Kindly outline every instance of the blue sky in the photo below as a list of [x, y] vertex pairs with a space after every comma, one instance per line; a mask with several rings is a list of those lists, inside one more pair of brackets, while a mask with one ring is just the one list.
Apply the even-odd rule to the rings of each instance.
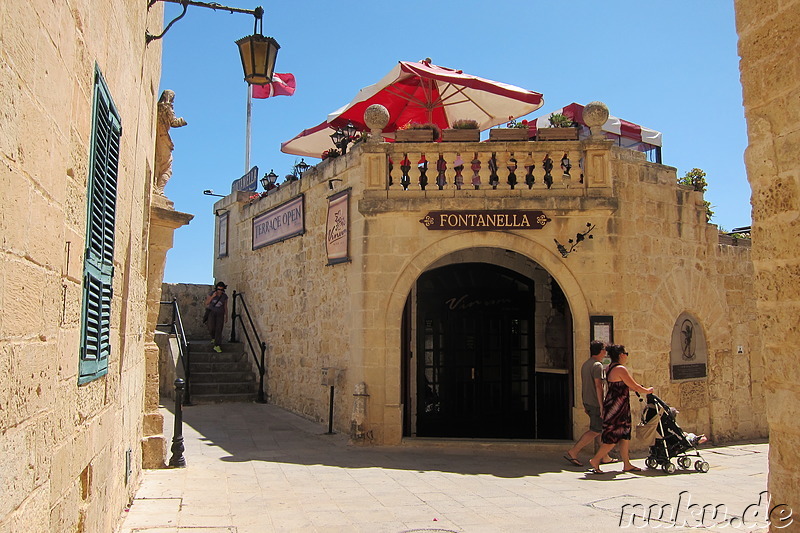
[[[264, 34], [275, 37], [281, 46], [275, 71], [294, 73], [298, 82], [295, 95], [253, 101], [251, 165], [257, 165], [261, 175], [273, 168], [280, 177], [288, 173], [298, 158], [280, 153], [280, 143], [325, 119], [326, 115], [352, 99], [357, 90], [382, 78], [398, 60], [418, 61], [430, 56], [434, 63], [543, 93], [545, 104], [532, 118], [574, 102], [604, 101], [614, 116], [663, 132], [663, 163], [677, 168], [680, 176], [695, 167], [705, 170], [709, 187], [706, 196], [715, 211], [713, 222], [727, 229], [750, 225], [750, 191], [742, 158], [747, 142], [738, 65], [733, 0], [675, 0], [671, 2], [572, 0], [568, 2], [535, 0], [455, 1], [356, 2], [312, 0], [265, 5]], [[253, 17], [192, 6], [164, 37], [161, 88], [176, 91], [175, 113], [188, 121], [188, 126], [170, 131], [175, 145], [173, 175], [165, 190], [177, 210], [196, 215], [190, 225], [176, 230], [174, 247], [168, 254], [165, 282], [212, 283], [214, 216], [214, 198], [201, 194], [205, 188], [227, 195], [232, 181], [244, 174], [246, 89], [235, 40], [253, 32]], [[229, 0], [224, 5], [253, 9], [259, 0]], [[180, 13], [180, 5], [165, 4], [165, 24]]]

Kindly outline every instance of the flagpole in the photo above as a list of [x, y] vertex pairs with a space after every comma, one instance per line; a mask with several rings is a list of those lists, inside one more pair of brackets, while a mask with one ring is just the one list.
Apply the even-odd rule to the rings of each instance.
[[247, 88], [246, 122], [245, 154], [245, 164], [244, 173], [246, 174], [250, 169], [250, 160], [251, 138], [251, 121], [252, 99], [252, 85], [248, 83]]

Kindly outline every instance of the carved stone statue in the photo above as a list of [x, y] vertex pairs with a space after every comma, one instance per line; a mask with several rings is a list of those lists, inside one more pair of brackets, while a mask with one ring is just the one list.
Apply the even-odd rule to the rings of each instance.
[[174, 146], [169, 133], [170, 128], [184, 127], [187, 123], [182, 117], [175, 117], [173, 102], [176, 94], [170, 90], [163, 90], [157, 105], [157, 128], [155, 162], [155, 192], [163, 196], [165, 186], [172, 174], [172, 153]]

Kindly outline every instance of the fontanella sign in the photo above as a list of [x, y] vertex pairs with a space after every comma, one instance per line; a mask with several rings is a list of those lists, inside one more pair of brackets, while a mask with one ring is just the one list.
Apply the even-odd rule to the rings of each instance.
[[428, 230], [467, 230], [484, 231], [507, 230], [524, 230], [541, 229], [551, 220], [541, 211], [518, 210], [484, 211], [473, 210], [475, 211], [430, 211], [419, 222], [425, 225]]

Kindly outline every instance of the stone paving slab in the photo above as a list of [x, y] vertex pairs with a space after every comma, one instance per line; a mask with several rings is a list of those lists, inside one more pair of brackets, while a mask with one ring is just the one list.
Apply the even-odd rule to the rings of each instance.
[[[350, 447], [344, 435], [325, 435], [327, 428], [271, 405], [243, 403], [189, 406], [183, 410], [186, 469], [146, 470], [131, 507], [125, 513], [118, 533], [220, 533], [363, 532], [368, 533], [582, 531], [619, 531], [624, 506], [646, 516], [653, 505], [649, 520], [622, 518], [629, 529], [665, 529], [673, 531], [766, 531], [766, 518], [759, 522], [759, 496], [767, 487], [768, 443], [752, 442], [701, 449], [702, 457], [712, 465], [709, 474], [681, 470], [670, 476], [660, 470], [637, 473], [621, 473], [621, 463], [606, 465], [607, 473], [598, 475], [570, 465], [561, 457], [571, 442], [501, 443], [414, 440], [411, 445], [394, 447]], [[724, 505], [725, 516], [692, 518], [692, 510]], [[164, 408], [165, 426], [172, 428], [172, 414]], [[662, 519], [653, 513], [665, 509]], [[633, 462], [643, 467], [641, 456]]]

